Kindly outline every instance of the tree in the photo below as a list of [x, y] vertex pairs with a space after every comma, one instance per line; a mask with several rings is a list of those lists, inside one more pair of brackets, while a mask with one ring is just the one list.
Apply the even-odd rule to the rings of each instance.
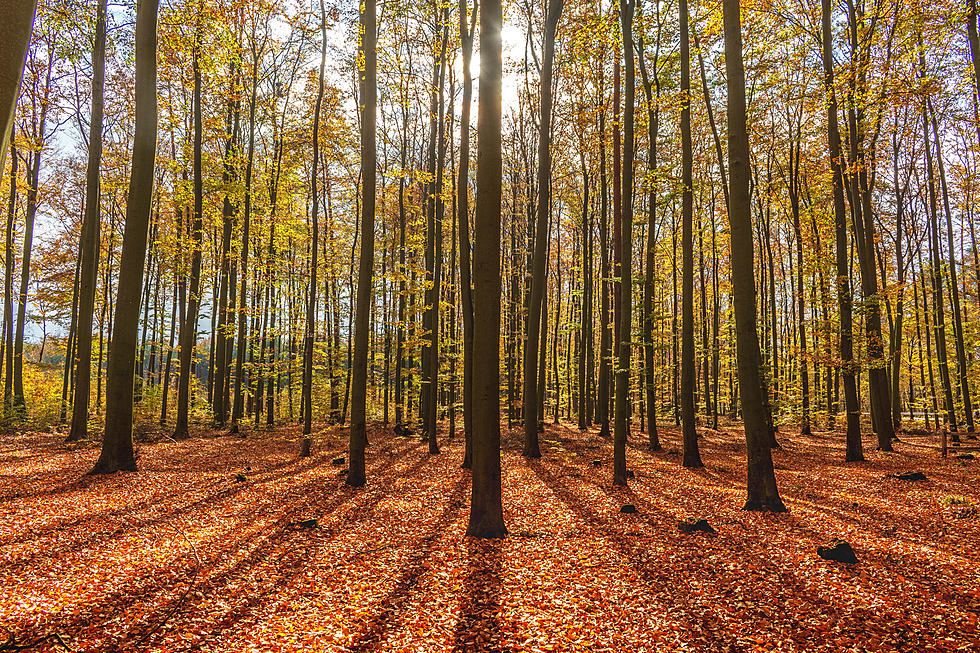
[[0, 0], [0, 15], [4, 16], [0, 24], [0, 41], [3, 45], [0, 49], [0, 169], [3, 168], [14, 121], [14, 116], [24, 63], [30, 39], [36, 8], [36, 0]]
[[638, 40], [637, 55], [647, 103], [648, 137], [648, 181], [649, 185], [647, 239], [645, 246], [645, 273], [643, 291], [643, 323], [644, 367], [646, 402], [648, 413], [648, 437], [650, 449], [654, 451], [662, 451], [657, 428], [657, 386], [656, 351], [654, 339], [656, 317], [654, 313], [655, 273], [657, 234], [658, 159], [659, 103], [660, 90], [659, 71], [660, 38], [662, 25], [658, 8], [656, 19], [657, 25], [657, 42], [652, 64], [652, 81], [647, 71], [642, 37]]
[[459, 0], [459, 24], [462, 54], [463, 93], [460, 114], [460, 146], [456, 193], [459, 240], [459, 271], [463, 340], [463, 386], [462, 395], [465, 447], [463, 467], [470, 468], [472, 463], [472, 390], [473, 312], [471, 258], [471, 243], [469, 225], [469, 191], [470, 125], [472, 90], [472, 73], [470, 69], [476, 18], [480, 4], [475, 0], [473, 13], [468, 29], [466, 24], [467, 14], [467, 0]]
[[682, 99], [680, 121], [682, 156], [682, 290], [681, 379], [680, 401], [683, 438], [683, 466], [688, 467], [703, 467], [698, 447], [694, 398], [695, 388], [694, 303], [693, 279], [694, 275], [693, 248], [693, 151], [691, 131], [690, 50], [688, 1], [680, 0], [680, 29], [681, 87]]
[[311, 200], [310, 219], [311, 223], [310, 268], [310, 278], [307, 301], [303, 359], [303, 439], [300, 457], [307, 457], [311, 455], [312, 432], [312, 401], [313, 363], [316, 311], [317, 279], [318, 227], [319, 195], [317, 191], [318, 168], [320, 156], [319, 146], [321, 113], [323, 97], [327, 47], [326, 18], [323, 0], [320, 2], [321, 32], [321, 57], [313, 120], [313, 150], [311, 170]]
[[499, 361], [501, 274], [500, 266], [502, 171], [501, 136], [502, 70], [502, 4], [500, 0], [484, 0], [480, 8], [480, 95], [478, 111], [477, 164], [477, 205], [474, 227], [473, 275], [474, 286], [473, 377], [473, 427], [472, 486], [467, 535], [485, 538], [499, 538], [506, 535], [502, 509], [500, 450]]
[[728, 78], [728, 105], [730, 196], [729, 221], [731, 233], [731, 267], [733, 300], [736, 325], [736, 347], [741, 406], [745, 429], [747, 464], [747, 500], [743, 509], [782, 512], [785, 508], [779, 496], [773, 468], [761, 377], [761, 355], [756, 327], [755, 280], [750, 195], [749, 142], [746, 119], [744, 67], [742, 55], [740, 0], [723, 0], [726, 70]]
[[620, 283], [620, 315], [618, 343], [619, 347], [616, 372], [615, 396], [614, 461], [613, 484], [626, 486], [626, 449], [630, 418], [629, 394], [632, 314], [632, 257], [634, 134], [635, 87], [635, 67], [633, 55], [633, 19], [635, 0], [620, 0], [620, 11], [622, 27], [622, 44], [625, 66], [624, 146], [622, 173], [622, 205]]
[[549, 0], [544, 32], [543, 51], [540, 79], [540, 109], [538, 146], [537, 203], [529, 311], [527, 322], [527, 336], [524, 354], [524, 443], [523, 456], [530, 458], [541, 458], [538, 440], [539, 424], [538, 417], [539, 409], [538, 382], [539, 346], [542, 317], [542, 307], [547, 283], [546, 272], [546, 262], [549, 241], [548, 228], [551, 211], [551, 123], [553, 99], [553, 67], [556, 32], [564, 5], [564, 0]]
[[822, 0], [822, 55], [824, 70], [824, 86], [827, 97], [828, 141], [832, 179], [836, 253], [835, 259], [837, 278], [840, 330], [839, 342], [841, 377], [844, 391], [846, 422], [846, 461], [859, 461], [864, 460], [860, 429], [860, 410], [858, 403], [853, 357], [852, 330], [852, 297], [849, 274], [849, 256], [845, 210], [841, 141], [838, 123], [838, 107], [834, 82], [834, 67], [831, 0]]
[[136, 470], [132, 435], [134, 378], [140, 307], [154, 177], [157, 119], [156, 78], [157, 22], [158, 0], [138, 0], [136, 24], [136, 118], [129, 191], [120, 265], [121, 272], [116, 296], [113, 345], [110, 351], [107, 374], [105, 432], [100, 456], [91, 473], [98, 474]]
[[354, 347], [351, 377], [350, 467], [346, 479], [348, 485], [358, 487], [365, 485], [366, 410], [369, 324], [374, 262], [374, 226], [376, 199], [376, 173], [377, 59], [377, 21], [375, 0], [365, 0], [362, 13], [363, 28], [362, 45], [363, 67], [360, 71], [360, 82], [362, 110], [361, 125], [361, 168], [362, 188], [361, 213], [361, 244], [357, 288], [357, 303], [354, 329]]
[[87, 436], [91, 379], [92, 329], [99, 261], [101, 208], [100, 175], [104, 105], [104, 92], [107, 0], [99, 0], [96, 17], [96, 29], [93, 53], [92, 101], [86, 186], [85, 212], [81, 235], [78, 293], [78, 320], [76, 330], [76, 377], [71, 427], [67, 441], [78, 441]]

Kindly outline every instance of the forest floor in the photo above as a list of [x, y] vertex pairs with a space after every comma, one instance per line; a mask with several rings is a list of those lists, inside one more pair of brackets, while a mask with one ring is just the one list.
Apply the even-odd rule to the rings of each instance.
[[[744, 513], [744, 453], [739, 430], [701, 432], [702, 470], [680, 466], [678, 431], [660, 428], [666, 452], [651, 454], [643, 446], [645, 435], [634, 433], [627, 461], [635, 476], [627, 490], [611, 486], [612, 442], [571, 427], [549, 425], [542, 439], [542, 460], [522, 459], [516, 433], [504, 434], [504, 513], [510, 536], [500, 542], [466, 539], [470, 475], [460, 467], [462, 440], [442, 441], [442, 453], [431, 457], [422, 441], [371, 428], [366, 489], [348, 489], [335, 458], [345, 456], [346, 431], [334, 427], [318, 432], [314, 457], [300, 460], [296, 430], [259, 431], [244, 439], [209, 433], [182, 443], [165, 438], [139, 445], [139, 472], [102, 477], [84, 476], [98, 456], [97, 445], [65, 446], [60, 435], [42, 434], [0, 435], [0, 624], [20, 646], [57, 633], [72, 651], [842, 651], [975, 651], [980, 635], [980, 460], [940, 459], [934, 438], [904, 436], [893, 454], [878, 453], [866, 437], [867, 462], [844, 464], [840, 433], [818, 433], [808, 438], [784, 429], [774, 459], [787, 514]], [[834, 538], [850, 541], [860, 562], [851, 565], [823, 560], [814, 551]], [[678, 521], [703, 516], [718, 534], [681, 534]], [[927, 481], [902, 481], [885, 475], [912, 470], [924, 471]], [[51, 637], [32, 650], [66, 650]], [[626, 503], [636, 505], [637, 514], [619, 513]], [[316, 518], [316, 529], [296, 524]]]

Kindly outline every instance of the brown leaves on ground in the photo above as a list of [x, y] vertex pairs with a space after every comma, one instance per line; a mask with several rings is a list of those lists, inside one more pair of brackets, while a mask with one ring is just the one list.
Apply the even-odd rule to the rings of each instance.
[[[611, 442], [573, 429], [549, 426], [542, 438], [543, 460], [526, 462], [512, 447], [504, 447], [504, 502], [510, 537], [498, 542], [464, 538], [469, 498], [469, 473], [460, 469], [462, 437], [444, 443], [443, 454], [429, 457], [422, 441], [371, 429], [366, 489], [350, 489], [332, 460], [344, 453], [344, 431], [322, 432], [313, 458], [298, 459], [298, 444], [290, 432], [140, 445], [140, 472], [85, 478], [98, 453], [94, 447], [67, 448], [54, 435], [4, 435], [0, 441], [0, 623], [23, 642], [60, 632], [76, 651], [756, 651], [975, 651], [980, 603], [980, 519], [972, 509], [980, 500], [980, 462], [939, 458], [929, 438], [898, 444], [894, 454], [870, 452], [866, 463], [844, 464], [840, 433], [781, 434], [782, 448], [774, 453], [781, 492], [790, 514], [744, 513], [744, 457], [739, 432], [704, 432], [701, 443], [706, 469], [685, 470], [675, 455], [646, 452], [642, 434], [634, 433], [627, 460], [635, 475], [627, 490], [611, 486]], [[850, 542], [861, 562], [849, 566], [819, 559], [814, 550], [836, 538]], [[719, 534], [682, 534], [676, 524], [687, 517], [706, 518]], [[926, 482], [901, 481], [884, 475], [914, 469], [926, 472]], [[662, 429], [665, 450], [680, 449], [678, 433]], [[636, 505], [638, 514], [620, 514], [625, 503]], [[314, 529], [296, 525], [316, 518]]]

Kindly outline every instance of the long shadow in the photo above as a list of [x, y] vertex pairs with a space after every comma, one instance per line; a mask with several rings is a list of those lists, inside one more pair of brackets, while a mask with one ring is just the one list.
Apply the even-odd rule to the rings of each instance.
[[[52, 497], [70, 492], [74, 490], [83, 489], [88, 486], [83, 477], [37, 492], [18, 491], [13, 493], [0, 496], [0, 505], [19, 499], [36, 499], [44, 497]], [[55, 473], [49, 475], [58, 477], [63, 475]], [[21, 475], [9, 475], [12, 477], [21, 478]], [[37, 476], [33, 479], [37, 481], [39, 477]]]
[[376, 650], [384, 634], [397, 624], [400, 617], [407, 608], [407, 599], [412, 593], [425, 571], [422, 563], [431, 556], [445, 530], [459, 517], [464, 503], [464, 494], [469, 482], [468, 476], [462, 476], [453, 486], [447, 505], [428, 532], [420, 541], [420, 546], [400, 569], [393, 588], [374, 608], [372, 617], [364, 625], [347, 650], [354, 653]]
[[659, 606], [665, 610], [671, 608], [683, 616], [683, 622], [676, 624], [678, 630], [682, 630], [691, 641], [702, 639], [714, 650], [738, 650], [737, 644], [731, 638], [722, 638], [708, 627], [698, 627], [698, 624], [706, 624], [705, 611], [678, 593], [666, 593], [664, 588], [674, 587], [677, 582], [676, 574], [671, 574], [669, 567], [648, 560], [641, 545], [601, 516], [587, 507], [583, 501], [573, 493], [549, 470], [539, 461], [528, 461], [528, 465], [543, 484], [583, 522], [599, 532], [630, 562], [642, 583], [649, 589]]
[[[764, 556], [753, 556], [757, 568], [764, 569], [779, 578], [779, 592], [767, 598], [770, 605], [779, 605], [789, 597], [802, 598], [811, 604], [810, 612], [814, 614], [824, 614], [829, 621], [835, 621], [839, 618], [832, 603], [819, 592], [808, 586], [806, 580], [793, 572], [784, 570]], [[918, 555], [903, 555], [895, 568], [915, 568], [920, 578], [929, 578], [930, 587], [921, 589], [923, 599], [934, 596], [938, 586], [941, 594], [951, 596], [950, 602], [961, 608], [978, 605], [976, 599], [943, 579], [936, 579]], [[619, 500], [625, 495], [639, 507], [641, 513], [656, 512], [665, 515], [669, 514], [651, 504], [629, 490], [615, 490], [592, 479], [585, 481], [595, 485], [610, 497]], [[887, 624], [876, 617], [872, 610], [866, 609], [868, 614], [848, 621], [842, 628], [849, 634], [864, 629], [891, 632]], [[716, 594], [723, 595], [725, 599], [738, 597], [741, 590], [715, 570], [707, 570], [710, 584]], [[816, 545], [826, 539], [826, 535], [796, 524], [794, 535], [806, 538]], [[561, 500], [571, 497], [581, 505], [577, 497], [565, 488], [550, 484], [539, 474], [542, 479]], [[603, 529], [636, 564], [634, 559], [622, 545], [622, 535], [609, 530]], [[760, 623], [770, 618], [764, 611], [756, 610], [754, 616]], [[672, 496], [670, 500], [684, 504], [686, 499], [681, 496]], [[956, 633], [948, 630], [946, 623], [943, 630], [953, 637]], [[905, 601], [910, 597], [904, 595], [895, 599]], [[911, 644], [916, 639], [913, 633], [907, 643]], [[659, 527], [663, 526], [647, 519], [652, 526]], [[552, 474], [550, 481], [558, 483]], [[849, 570], [840, 570], [844, 574], [849, 574]], [[568, 503], [569, 507], [576, 511], [572, 504]], [[586, 519], [583, 512], [579, 517]]]
[[[278, 482], [329, 464], [328, 458], [320, 458], [287, 471], [245, 483], [225, 486], [196, 500], [169, 508], [157, 515], [130, 520], [107, 531], [99, 531], [79, 540], [71, 540], [57, 546], [43, 548], [26, 558], [9, 558], [0, 564], [0, 569], [15, 565], [32, 564], [40, 560], [78, 551], [109, 541], [127, 533], [164, 523], [233, 498], [245, 492], [270, 483]], [[89, 515], [78, 519], [55, 523], [21, 537], [0, 542], [0, 547], [21, 543], [65, 531], [73, 531], [91, 522], [120, 517], [150, 509], [171, 499], [171, 495], [161, 493], [134, 505]], [[208, 480], [185, 489], [191, 492], [205, 489], [214, 480]]]
[[[206, 603], [215, 592], [228, 586], [237, 577], [248, 572], [261, 562], [265, 568], [278, 570], [288, 566], [288, 572], [280, 572], [279, 578], [265, 581], [262, 591], [227, 612], [212, 629], [216, 633], [236, 624], [256, 608], [263, 605], [289, 583], [303, 563], [286, 565], [285, 561], [295, 559], [307, 561], [314, 549], [336, 537], [356, 523], [370, 516], [375, 508], [387, 495], [380, 486], [368, 494], [360, 490], [341, 485], [339, 490], [342, 494], [326, 505], [320, 503], [325, 495], [314, 492], [314, 482], [305, 494], [305, 502], [292, 510], [289, 514], [264, 531], [269, 533], [248, 556], [223, 572], [210, 576], [195, 589], [201, 598], [184, 606], [183, 611], [189, 613]], [[341, 519], [316, 531], [300, 531], [288, 527], [291, 518], [301, 515], [305, 518], [315, 514], [322, 516], [332, 513], [350, 497], [359, 495], [364, 501], [345, 513]], [[171, 610], [171, 601], [144, 615], [141, 626], [131, 628], [120, 642], [115, 643], [107, 650], [129, 650], [126, 645], [142, 636], [147, 627], [159, 622]], [[430, 457], [424, 457], [396, 476], [411, 476], [430, 461]], [[390, 468], [397, 460], [392, 460], [371, 471], [375, 477]], [[406, 448], [397, 459], [420, 447], [422, 442]], [[284, 545], [291, 539], [298, 539], [302, 542], [296, 546]]]
[[502, 541], [497, 539], [467, 538], [468, 566], [463, 588], [465, 592], [460, 605], [460, 616], [455, 629], [453, 653], [499, 653], [505, 650], [500, 643], [500, 600], [502, 588]]
[[[209, 577], [198, 589], [201, 593], [228, 585], [236, 575], [247, 572], [262, 561], [284, 541], [298, 533], [289, 527], [290, 522], [301, 516], [305, 518], [312, 512], [322, 515], [330, 514], [351, 497], [359, 494], [363, 497], [367, 495], [341, 483], [328, 493], [324, 487], [324, 479], [316, 478], [287, 490], [280, 503], [289, 503], [288, 496], [295, 496], [298, 500], [275, 521], [256, 531], [251, 531], [228, 541], [210, 556], [201, 560], [201, 569], [208, 569], [241, 548], [250, 548], [250, 553], [224, 571]], [[197, 563], [194, 553], [188, 552], [167, 563], [167, 568], [183, 570], [163, 583], [155, 582], [160, 576], [160, 569], [153, 569], [128, 581], [126, 587], [99, 598], [100, 612], [112, 619], [137, 602], [144, 603], [153, 597], [163, 595], [181, 585]], [[91, 618], [83, 614], [65, 622], [53, 618], [38, 625], [38, 631], [42, 626], [51, 625], [68, 634], [91, 627]], [[422, 444], [418, 443], [407, 448], [368, 471], [373, 476], [380, 475]], [[168, 600], [164, 605], [144, 615], [140, 625], [152, 625], [167, 613], [172, 602]], [[353, 514], [362, 515], [380, 501], [383, 496], [380, 492], [358, 510], [352, 510], [345, 515], [344, 520], [351, 521]], [[142, 631], [139, 627], [130, 629], [123, 641], [112, 646], [123, 645], [127, 639], [139, 636]], [[425, 463], [428, 458], [423, 458], [403, 473], [408, 474]], [[327, 504], [322, 503], [326, 497], [334, 497]], [[328, 536], [334, 532], [334, 527], [329, 527]], [[152, 582], [152, 589], [143, 589]]]
[[[216, 491], [196, 500], [168, 508], [163, 514], [130, 521], [111, 530], [96, 532], [85, 538], [67, 541], [59, 546], [41, 548], [29, 557], [17, 559], [9, 558], [0, 564], [0, 569], [16, 565], [32, 564], [36, 561], [86, 549], [93, 545], [108, 541], [126, 533], [158, 524], [212, 505], [267, 484], [284, 480], [326, 465], [330, 456], [319, 456], [297, 465], [298, 457], [261, 471], [267, 476], [254, 479], [245, 483], [221, 487]], [[60, 521], [22, 536], [0, 541], [0, 547], [23, 543], [67, 530], [73, 530], [88, 523], [143, 511], [166, 502], [171, 497], [164, 492], [133, 505], [83, 516], [73, 520]], [[205, 479], [184, 489], [185, 493], [197, 492], [216, 482], [212, 479]], [[404, 449], [387, 460], [392, 463], [421, 446], [417, 443]], [[377, 453], [382, 454], [397, 452], [398, 448], [389, 445]], [[387, 468], [381, 465], [374, 473]], [[93, 482], [80, 486], [89, 487]]]
[[[89, 513], [74, 519], [61, 520], [34, 531], [30, 534], [21, 538], [0, 541], [0, 546], [20, 543], [51, 532], [75, 529], [95, 521], [119, 517], [141, 511], [172, 500], [173, 496], [163, 492], [133, 504], [100, 512]], [[290, 469], [242, 484], [229, 485], [203, 498], [167, 509], [169, 514], [174, 515], [239, 494], [247, 489], [292, 477], [326, 464], [328, 460], [325, 456], [311, 459]], [[192, 492], [206, 488], [210, 484], [214, 484], [214, 479], [204, 479], [184, 489], [186, 493]], [[133, 527], [140, 527], [154, 523], [152, 518], [147, 523], [133, 522]], [[91, 481], [81, 487], [88, 488], [99, 485], [99, 481]], [[301, 460], [297, 458], [293, 463]]]
[[[891, 509], [881, 505], [863, 505], [822, 495], [816, 498], [784, 487], [780, 492], [790, 508], [803, 505], [805, 510], [861, 524], [864, 528], [917, 547], [915, 542], [885, 532], [889, 524], [903, 524], [910, 535], [922, 529], [933, 528], [936, 524], [924, 519], [910, 520], [909, 515], [898, 506]], [[861, 490], [879, 491], [885, 473], [902, 467], [883, 465], [868, 460], [862, 468], [856, 468], [854, 463], [830, 464], [826, 467], [847, 469], [849, 473], [857, 471], [862, 483]], [[708, 460], [708, 467], [690, 471], [720, 488], [732, 488], [744, 491], [745, 485], [743, 481], [712, 469], [712, 463]], [[657, 469], [652, 472], [657, 475], [657, 479], [652, 478], [650, 472], [637, 478], [642, 485], [644, 478], [665, 481], [655, 488], [663, 493], [672, 487], [669, 470]], [[643, 447], [629, 444], [629, 448], [649, 458], [655, 456]], [[674, 492], [670, 497], [673, 502], [684, 503], [687, 498]], [[910, 486], [897, 485], [893, 490], [896, 494], [914, 489]], [[824, 533], [813, 538], [814, 545], [823, 544], [827, 538]], [[831, 504], [827, 506], [819, 505], [815, 501]], [[801, 470], [796, 473], [806, 474], [806, 470]]]

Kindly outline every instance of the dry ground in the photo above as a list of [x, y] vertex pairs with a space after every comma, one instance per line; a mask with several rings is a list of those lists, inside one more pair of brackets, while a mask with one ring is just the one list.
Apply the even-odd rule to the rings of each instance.
[[[936, 651], [977, 650], [980, 591], [980, 462], [940, 458], [930, 437], [910, 438], [889, 455], [869, 450], [866, 463], [844, 464], [840, 433], [819, 433], [806, 438], [784, 430], [775, 457], [780, 490], [791, 512], [781, 515], [742, 513], [744, 461], [739, 432], [703, 432], [703, 471], [680, 467], [678, 432], [661, 428], [666, 453], [650, 454], [636, 432], [627, 457], [635, 476], [627, 490], [611, 487], [611, 442], [571, 428], [548, 426], [540, 462], [524, 461], [511, 436], [503, 453], [505, 517], [511, 536], [502, 541], [475, 541], [464, 538], [469, 496], [469, 474], [459, 468], [463, 443], [442, 439], [443, 454], [430, 457], [421, 441], [372, 428], [366, 489], [347, 489], [334, 458], [344, 455], [344, 431], [329, 428], [318, 434], [315, 457], [299, 460], [295, 431], [140, 444], [140, 472], [104, 477], [83, 477], [98, 456], [96, 445], [67, 448], [59, 436], [38, 434], [0, 436], [0, 622], [20, 645], [57, 632], [74, 651], [751, 651]], [[819, 559], [814, 549], [837, 536], [851, 542], [861, 562], [851, 566]], [[690, 515], [707, 518], [719, 534], [681, 534], [676, 523]], [[884, 475], [913, 469], [926, 472], [926, 482], [899, 481]], [[294, 522], [316, 518], [320, 527], [306, 530]], [[628, 502], [639, 508], [635, 516], [618, 512]], [[50, 638], [39, 649], [63, 650]]]

